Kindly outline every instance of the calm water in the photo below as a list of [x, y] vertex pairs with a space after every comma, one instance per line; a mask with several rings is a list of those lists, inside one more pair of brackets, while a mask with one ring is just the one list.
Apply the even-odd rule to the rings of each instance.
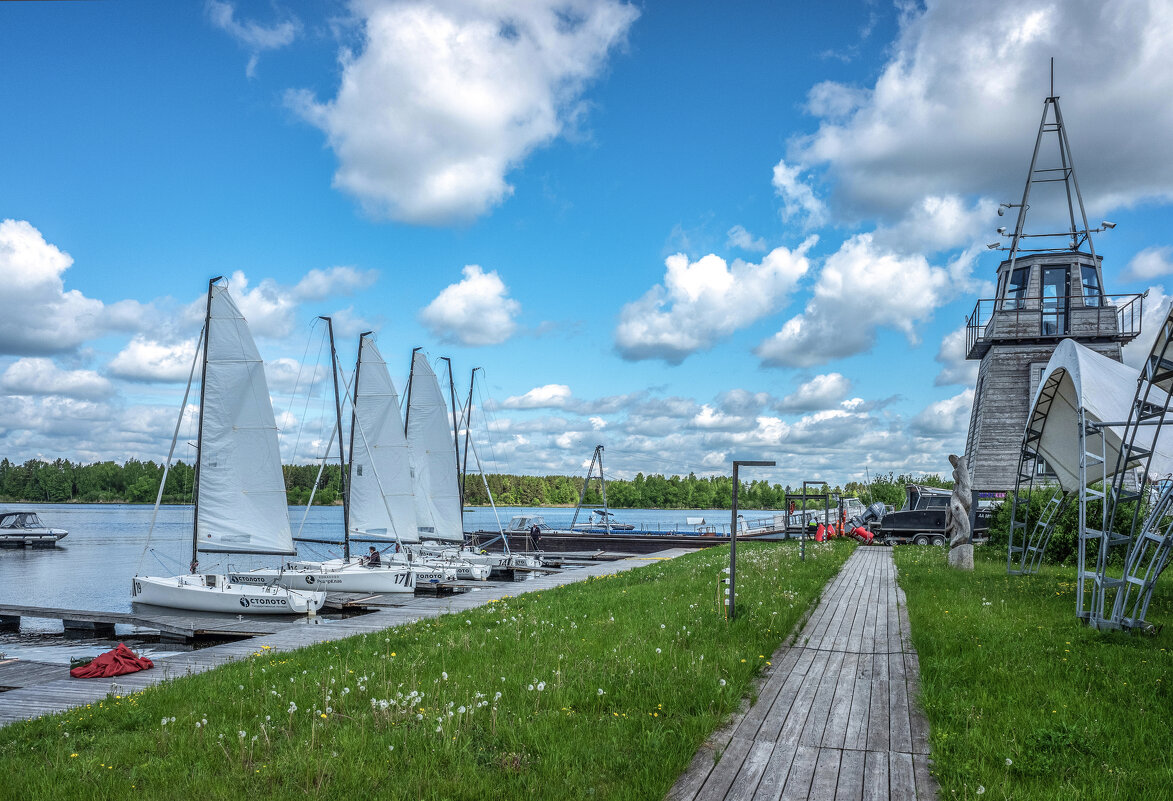
[[[174, 575], [186, 572], [190, 554], [192, 511], [191, 506], [161, 506], [149, 548], [145, 548], [153, 510], [150, 506], [132, 505], [28, 504], [0, 506], [0, 509], [34, 508], [47, 526], [68, 529], [69, 535], [55, 548], [0, 548], [0, 603], [106, 611], [130, 611], [130, 580], [137, 572], [146, 575]], [[728, 524], [728, 512], [687, 510], [619, 510], [615, 516], [621, 521], [654, 529], [685, 525], [686, 517], [705, 517], [709, 523]], [[302, 534], [317, 538], [335, 538], [342, 527], [342, 507], [315, 507], [310, 510]], [[209, 572], [230, 566], [234, 569], [276, 565], [278, 557], [206, 555], [201, 555], [201, 568]], [[498, 510], [504, 525], [515, 514], [540, 514], [553, 527], [569, 526], [574, 509], [540, 509], [503, 507]], [[495, 530], [496, 524], [491, 509], [477, 508], [466, 512], [465, 529]], [[341, 547], [299, 542], [299, 556], [312, 558], [340, 556]], [[28, 620], [22, 626], [27, 630], [60, 631], [60, 622]], [[293, 531], [301, 525], [304, 507], [290, 508]]]
[[[192, 511], [191, 506], [162, 506], [147, 548], [153, 508], [141, 505], [21, 504], [0, 506], [0, 510], [35, 509], [46, 525], [70, 531], [56, 548], [0, 548], [0, 603], [100, 611], [130, 611], [130, 583], [133, 575], [174, 575], [186, 572], [190, 554]], [[0, 634], [0, 654], [68, 665], [70, 656], [93, 656], [124, 640], [136, 651], [159, 657], [172, 651], [159, 649], [151, 637], [135, 637], [129, 627], [119, 626], [117, 640], [64, 640], [60, 621], [23, 618], [21, 634]], [[649, 529], [684, 528], [688, 517], [704, 517], [709, 524], [729, 525], [728, 510], [617, 510], [616, 520]], [[293, 531], [301, 527], [303, 536], [327, 539], [336, 537], [342, 526], [342, 507], [313, 507], [307, 515], [304, 507], [290, 508]], [[201, 555], [201, 567], [206, 571], [276, 565], [277, 557]], [[540, 514], [553, 528], [569, 527], [574, 509], [498, 507], [502, 526], [515, 514]], [[492, 509], [478, 508], [465, 511], [465, 530], [497, 530]], [[341, 555], [341, 547], [311, 543], [298, 543], [299, 557], [327, 558]]]

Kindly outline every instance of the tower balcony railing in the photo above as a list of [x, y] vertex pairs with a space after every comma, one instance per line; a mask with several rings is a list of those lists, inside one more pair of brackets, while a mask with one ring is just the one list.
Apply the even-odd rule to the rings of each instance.
[[978, 300], [966, 323], [966, 359], [981, 359], [994, 344], [1001, 342], [1038, 343], [1066, 339], [1129, 342], [1140, 334], [1144, 294], [1116, 294], [1112, 295], [1001, 298]]

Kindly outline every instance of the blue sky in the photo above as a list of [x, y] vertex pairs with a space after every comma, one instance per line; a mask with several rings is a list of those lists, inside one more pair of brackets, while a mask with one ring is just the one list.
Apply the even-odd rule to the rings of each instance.
[[0, 153], [0, 276], [11, 313], [0, 324], [0, 453], [11, 458], [164, 458], [178, 408], [207, 278], [225, 273], [266, 357], [287, 459], [305, 461], [321, 443], [321, 386], [311, 403], [293, 396], [318, 314], [336, 316], [342, 360], [353, 360], [358, 331], [373, 328], [400, 387], [414, 345], [453, 359], [461, 386], [474, 365], [487, 376], [475, 432], [491, 468], [519, 472], [580, 472], [597, 442], [607, 446], [609, 472], [727, 472], [732, 458], [776, 458], [775, 481], [846, 480], [880, 472], [946, 472], [946, 454], [963, 450], [976, 363], [960, 359], [957, 331], [978, 297], [988, 296], [999, 255], [988, 253], [999, 201], [1018, 201], [1042, 105], [1051, 55], [1089, 216], [1119, 223], [1097, 240], [1108, 292], [1149, 292], [1149, 317], [1166, 306], [1173, 167], [1165, 151], [1173, 116], [1173, 17], [1167, 3], [880, 3], [629, 3], [537, 0], [524, 6], [463, 0], [266, 3], [19, 3], [0, 6]]

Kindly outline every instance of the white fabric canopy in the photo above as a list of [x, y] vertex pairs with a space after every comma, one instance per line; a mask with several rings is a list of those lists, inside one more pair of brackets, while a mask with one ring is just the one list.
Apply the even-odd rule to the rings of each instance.
[[[1087, 423], [1122, 423], [1128, 420], [1139, 377], [1138, 371], [1069, 339], [1061, 342], [1054, 351], [1043, 374], [1028, 417], [1027, 433], [1042, 431], [1035, 448], [1056, 475], [1063, 490], [1072, 491], [1079, 488], [1080, 439], [1078, 410], [1082, 408]], [[1091, 484], [1115, 474], [1125, 426], [1119, 425], [1105, 428], [1106, 470], [1093, 460], [1087, 462], [1086, 481]], [[1164, 429], [1154, 452], [1151, 473], [1166, 473], [1173, 464], [1172, 430]], [[1155, 427], [1141, 426], [1134, 444], [1144, 448], [1151, 448]], [[1088, 439], [1088, 449], [1098, 451], [1098, 437]], [[1140, 465], [1134, 462], [1125, 467], [1131, 469]], [[1157, 390], [1162, 404], [1165, 396]]]
[[399, 399], [384, 360], [371, 338], [363, 337], [360, 343], [358, 378], [355, 397], [350, 470], [350, 535], [361, 539], [396, 540], [405, 543], [419, 542], [411, 473], [411, 462], [399, 407]]
[[417, 523], [421, 538], [463, 543], [463, 531], [457, 474], [455, 446], [447, 408], [435, 374], [422, 351], [416, 351], [413, 361], [413, 375], [408, 404], [407, 435], [414, 472], [414, 489]]
[[266, 379], [264, 365], [244, 319], [224, 287], [213, 285], [210, 289], [210, 316], [207, 326], [207, 352], [201, 410], [201, 439], [199, 447], [197, 549], [208, 552], [294, 554], [276, 425]]

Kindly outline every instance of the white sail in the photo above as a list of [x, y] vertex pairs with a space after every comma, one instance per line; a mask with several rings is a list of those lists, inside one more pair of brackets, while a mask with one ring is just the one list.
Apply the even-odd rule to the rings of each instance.
[[416, 515], [421, 539], [463, 543], [463, 531], [456, 469], [454, 440], [447, 409], [436, 376], [423, 353], [417, 350], [413, 360], [413, 373], [407, 417], [407, 438], [413, 465]]
[[398, 396], [384, 360], [372, 340], [365, 337], [360, 341], [358, 381], [355, 391], [355, 409], [350, 462], [350, 535], [355, 538], [376, 540], [381, 539], [412, 543], [419, 542], [408, 445], [404, 434]]
[[262, 360], [244, 319], [224, 287], [212, 285], [207, 336], [207, 354], [201, 411], [201, 435], [198, 481], [197, 549], [206, 552], [294, 554], [275, 420]]

